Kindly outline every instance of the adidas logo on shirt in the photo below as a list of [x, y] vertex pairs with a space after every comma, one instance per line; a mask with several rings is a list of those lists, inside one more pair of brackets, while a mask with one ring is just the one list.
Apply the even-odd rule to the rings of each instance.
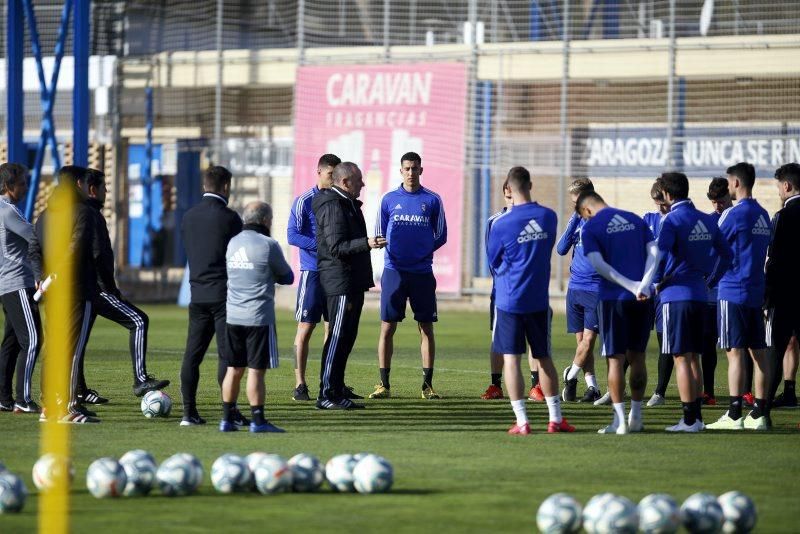
[[403, 209], [402, 208], [401, 203], [400, 205], [399, 203], [392, 209], [397, 210]]
[[545, 239], [548, 237], [548, 233], [544, 231], [535, 219], [531, 219], [520, 233], [518, 239], [517, 238], [518, 243], [523, 243], [535, 240]]
[[235, 252], [227, 262], [227, 267], [230, 269], [242, 269], [251, 270], [255, 268], [253, 263], [249, 261], [249, 259], [246, 253], [245, 247], [241, 247], [240, 249]]
[[771, 230], [770, 226], [765, 219], [763, 215], [761, 215], [756, 222], [752, 230], [752, 234], [754, 235], [771, 236]]
[[627, 231], [631, 231], [635, 229], [635, 225], [631, 223], [618, 214], [615, 214], [609, 222], [607, 226], [606, 232], [609, 234], [623, 232]]
[[696, 224], [692, 230], [688, 238], [689, 241], [711, 241], [712, 237], [708, 229], [702, 221], [703, 220], [698, 220]]

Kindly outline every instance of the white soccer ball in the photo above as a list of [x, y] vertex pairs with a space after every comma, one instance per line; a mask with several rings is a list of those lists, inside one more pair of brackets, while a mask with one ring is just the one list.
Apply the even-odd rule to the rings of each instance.
[[588, 534], [592, 534], [595, 532], [594, 527], [599, 521], [604, 511], [604, 508], [607, 502], [613, 499], [615, 495], [611, 493], [603, 493], [594, 496], [587, 502], [583, 509], [582, 515], [583, 527]]
[[127, 477], [124, 469], [116, 459], [108, 457], [95, 460], [89, 467], [86, 476], [86, 484], [89, 491], [95, 498], [117, 497], [121, 496], [125, 488], [127, 481]]
[[148, 418], [163, 417], [169, 416], [172, 406], [172, 400], [165, 392], [158, 390], [148, 392], [142, 399], [141, 404], [141, 410], [144, 416]]
[[304, 453], [300, 453], [289, 459], [288, 464], [292, 472], [293, 490], [297, 492], [313, 492], [318, 490], [322, 484], [325, 478], [325, 474], [324, 467], [316, 456]]
[[74, 477], [74, 469], [69, 458], [56, 455], [51, 453], [47, 453], [39, 458], [32, 468], [32, 479], [36, 488], [42, 491], [46, 491], [54, 487], [57, 481], [66, 480], [66, 486], [70, 486]]
[[681, 516], [684, 527], [690, 532], [694, 534], [715, 534], [720, 532], [724, 518], [722, 509], [715, 496], [708, 493], [695, 493], [686, 499], [681, 507]]
[[723, 512], [723, 522], [722, 531], [726, 533], [748, 533], [752, 531], [755, 526], [757, 519], [757, 513], [755, 505], [751, 499], [746, 495], [737, 491], [730, 491], [720, 496], [718, 500]]
[[681, 523], [681, 519], [679, 506], [673, 498], [666, 494], [651, 494], [642, 499], [638, 505], [639, 519], [639, 527], [640, 531], [646, 534], [673, 534], [679, 530]]
[[255, 469], [260, 460], [270, 455], [264, 452], [258, 451], [250, 454], [245, 457], [245, 460], [251, 473], [251, 489], [254, 491], [258, 491], [256, 486], [255, 477]]
[[120, 458], [119, 462], [125, 471], [127, 478], [127, 482], [124, 490], [123, 495], [127, 497], [134, 496], [143, 496], [149, 494], [155, 484], [156, 480], [157, 465], [152, 455], [146, 451], [142, 450], [132, 450], [127, 452]]
[[368, 454], [359, 460], [356, 464], [353, 470], [353, 476], [354, 488], [360, 493], [383, 493], [389, 491], [393, 483], [393, 469], [391, 464], [384, 458], [378, 455], [372, 454]]
[[351, 492], [355, 491], [353, 475], [353, 471], [357, 463], [355, 456], [348, 454], [343, 454], [332, 457], [326, 464], [325, 469], [325, 475], [328, 482], [332, 489], [339, 492]]
[[212, 484], [217, 491], [221, 493], [229, 493], [247, 491], [251, 486], [252, 474], [245, 459], [238, 455], [232, 454], [224, 454], [215, 460], [211, 469], [211, 478]]
[[170, 457], [161, 464], [158, 469], [156, 475], [157, 482], [163, 494], [170, 496], [178, 496], [191, 494], [198, 488], [202, 481], [202, 477], [203, 473], [202, 466], [197, 459], [193, 455], [185, 453], [179, 453]]
[[0, 473], [0, 514], [20, 512], [24, 506], [27, 495], [27, 490], [21, 478], [7, 470]]
[[292, 472], [288, 464], [281, 456], [274, 454], [269, 454], [262, 458], [257, 464], [253, 474], [255, 478], [256, 487], [259, 492], [266, 495], [290, 491], [292, 486]]
[[565, 493], [557, 493], [550, 496], [542, 502], [537, 512], [536, 519], [538, 529], [544, 534], [569, 534], [576, 533], [580, 530], [582, 523], [582, 511], [581, 506], [576, 499]]

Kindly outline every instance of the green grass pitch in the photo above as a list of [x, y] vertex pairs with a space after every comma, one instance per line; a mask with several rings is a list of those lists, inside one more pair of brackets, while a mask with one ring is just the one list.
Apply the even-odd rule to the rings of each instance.
[[[596, 435], [596, 430], [610, 421], [611, 408], [567, 404], [563, 413], [579, 430], [573, 435], [546, 435], [546, 406], [528, 403], [534, 434], [526, 438], [505, 435], [514, 418], [507, 401], [480, 401], [479, 396], [488, 384], [488, 333], [486, 313], [444, 312], [438, 325], [435, 386], [445, 399], [431, 402], [419, 398], [421, 376], [416, 327], [408, 320], [398, 328], [392, 378], [394, 399], [367, 402], [367, 410], [347, 413], [316, 411], [311, 403], [296, 403], [290, 399], [293, 382], [292, 346], [295, 326], [290, 312], [279, 312], [278, 333], [282, 366], [267, 375], [267, 417], [288, 431], [282, 435], [222, 434], [216, 429], [220, 414], [215, 352], [209, 352], [201, 370], [199, 410], [210, 422], [204, 427], [180, 428], [179, 368], [186, 335], [187, 312], [174, 306], [146, 306], [151, 318], [149, 371], [174, 382], [167, 390], [176, 402], [170, 419], [145, 420], [131, 391], [131, 367], [127, 351], [127, 331], [102, 319], [97, 322], [89, 346], [86, 366], [88, 383], [111, 398], [111, 404], [97, 409], [103, 424], [72, 427], [76, 479], [73, 487], [71, 525], [74, 532], [243, 532], [247, 531], [366, 532], [534, 532], [535, 513], [542, 500], [555, 491], [567, 491], [584, 503], [594, 494], [611, 491], [637, 501], [652, 492], [670, 492], [679, 502], [697, 490], [718, 494], [737, 488], [753, 497], [759, 512], [758, 532], [797, 532], [800, 515], [796, 485], [800, 471], [800, 433], [796, 430], [800, 412], [779, 411], [774, 414], [775, 430], [769, 433], [669, 435], [662, 430], [681, 416], [673, 379], [667, 406], [644, 410], [646, 433], [621, 437]], [[224, 452], [247, 454], [257, 449], [289, 457], [301, 451], [315, 454], [324, 461], [337, 453], [369, 451], [383, 455], [393, 463], [396, 481], [390, 494], [381, 495], [334, 494], [326, 486], [318, 494], [247, 495], [216, 495], [207, 477], [213, 460]], [[96, 500], [85, 489], [85, 471], [92, 460], [102, 456], [118, 456], [135, 447], [151, 451], [159, 462], [177, 451], [193, 452], [202, 460], [207, 476], [198, 494], [181, 498], [165, 498], [156, 490], [147, 498]], [[34, 531], [39, 500], [31, 480], [31, 467], [39, 455], [39, 424], [35, 417], [2, 413], [0, 417], [0, 461], [22, 476], [31, 493], [22, 514], [0, 515], [0, 533]], [[376, 353], [378, 324], [375, 311], [365, 310], [359, 338], [348, 367], [347, 383], [366, 396], [378, 380]], [[559, 372], [572, 358], [575, 340], [564, 332], [564, 317], [554, 318], [552, 347]], [[320, 332], [315, 333], [309, 370], [313, 393], [319, 366]], [[726, 400], [726, 361], [720, 353], [716, 394]], [[654, 338], [648, 356], [651, 394], [656, 372]], [[706, 421], [715, 420], [725, 408], [704, 409]], [[605, 367], [601, 361], [598, 374], [604, 387]]]

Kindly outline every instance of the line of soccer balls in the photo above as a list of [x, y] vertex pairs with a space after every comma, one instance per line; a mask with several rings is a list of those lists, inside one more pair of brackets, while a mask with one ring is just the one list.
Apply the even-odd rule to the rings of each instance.
[[583, 509], [576, 499], [565, 493], [556, 493], [547, 498], [539, 507], [536, 518], [539, 530], [546, 534], [569, 534], [579, 532], [582, 526], [587, 534], [633, 534], [638, 531], [648, 534], [668, 534], [677, 532], [682, 525], [689, 532], [694, 534], [739, 533], [750, 533], [756, 524], [757, 514], [753, 501], [746, 495], [737, 491], [729, 491], [718, 498], [708, 493], [696, 493], [687, 498], [680, 507], [672, 497], [666, 494], [651, 494], [642, 499], [638, 506], [627, 498], [610, 493], [599, 494], [591, 498]]
[[[383, 457], [368, 453], [336, 455], [324, 465], [313, 455], [300, 453], [287, 460], [276, 454], [255, 452], [245, 457], [233, 454], [223, 454], [212, 463], [210, 478], [213, 486], [220, 493], [227, 493], [257, 491], [265, 495], [287, 492], [315, 492], [327, 481], [334, 492], [381, 493], [389, 491], [394, 479], [392, 465]], [[197, 491], [204, 477], [204, 469], [198, 458], [188, 453], [178, 453], [168, 458], [158, 465], [151, 454], [143, 450], [133, 450], [126, 453], [118, 460], [108, 457], [98, 459], [91, 463], [86, 474], [87, 489], [95, 498], [146, 496], [157, 486], [164, 496], [188, 496]], [[48, 491], [64, 478], [70, 485], [74, 477], [74, 468], [69, 460], [52, 454], [45, 454], [33, 465], [32, 480], [39, 491]], [[0, 462], [0, 513], [22, 511], [27, 495], [27, 490], [21, 478], [10, 472]]]

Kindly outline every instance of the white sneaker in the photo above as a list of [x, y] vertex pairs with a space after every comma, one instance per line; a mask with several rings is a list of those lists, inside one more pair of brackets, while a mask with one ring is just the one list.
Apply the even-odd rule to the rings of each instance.
[[687, 425], [682, 417], [679, 423], [673, 426], [667, 427], [664, 429], [668, 432], [678, 432], [695, 433], [700, 432], [703, 428], [702, 422], [698, 420], [692, 425]]
[[651, 407], [660, 406], [665, 404], [665, 397], [657, 393], [654, 393], [647, 403], [647, 407]]
[[629, 428], [627, 424], [623, 420], [618, 426], [616, 430], [616, 434], [619, 435], [625, 435], [629, 433]]
[[595, 401], [594, 401], [593, 405], [596, 406], [607, 405], [611, 404], [611, 399], [610, 392], [607, 391], [601, 398]]
[[632, 433], [637, 432], [641, 432], [644, 430], [643, 419], [641, 418], [629, 418], [628, 423], [628, 431]]

